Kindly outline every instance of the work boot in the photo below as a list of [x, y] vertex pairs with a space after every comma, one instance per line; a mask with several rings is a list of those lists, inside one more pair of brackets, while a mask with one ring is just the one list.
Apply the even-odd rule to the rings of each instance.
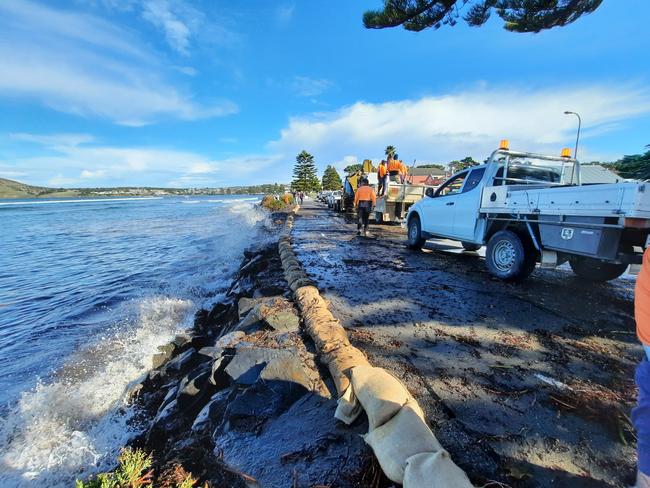
[[361, 231], [359, 228], [357, 231], [357, 236], [360, 236], [361, 235]]
[[633, 488], [650, 488], [650, 477], [639, 471], [637, 475], [637, 481]]

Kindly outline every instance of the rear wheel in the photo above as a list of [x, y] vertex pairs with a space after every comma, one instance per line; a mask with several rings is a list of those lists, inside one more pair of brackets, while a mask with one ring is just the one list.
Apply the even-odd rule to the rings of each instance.
[[409, 219], [408, 224], [407, 245], [410, 249], [414, 249], [418, 250], [422, 248], [426, 240], [422, 237], [420, 220], [418, 216], [414, 216]]
[[516, 233], [509, 230], [503, 230], [494, 234], [490, 239], [487, 246], [486, 255], [486, 261], [490, 273], [499, 278], [508, 281], [521, 281], [530, 275], [534, 269], [536, 261], [536, 255], [522, 240]]
[[461, 242], [462, 247], [467, 251], [478, 251], [482, 246], [478, 244], [475, 244], [467, 242]]
[[585, 257], [572, 257], [569, 262], [571, 267], [575, 274], [582, 278], [590, 281], [603, 282], [612, 280], [622, 275], [626, 270], [628, 266], [627, 264], [608, 263]]

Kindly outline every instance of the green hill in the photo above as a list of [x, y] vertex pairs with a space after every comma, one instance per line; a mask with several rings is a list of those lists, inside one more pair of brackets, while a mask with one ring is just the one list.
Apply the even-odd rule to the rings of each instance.
[[33, 186], [7, 179], [0, 178], [0, 198], [26, 198], [49, 197], [72, 197], [80, 195], [78, 191], [59, 188], [52, 188]]

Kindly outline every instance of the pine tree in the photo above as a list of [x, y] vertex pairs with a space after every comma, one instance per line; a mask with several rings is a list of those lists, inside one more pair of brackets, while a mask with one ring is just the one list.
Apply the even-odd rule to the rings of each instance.
[[311, 191], [320, 191], [320, 183], [317, 174], [316, 167], [313, 156], [304, 150], [296, 157], [296, 163], [294, 167], [293, 174], [294, 179], [291, 184], [293, 190], [306, 192]]
[[383, 9], [364, 12], [363, 21], [366, 28], [378, 29], [403, 25], [406, 30], [419, 31], [429, 28], [437, 29], [444, 25], [455, 26], [463, 8], [468, 7], [463, 18], [470, 26], [480, 26], [486, 23], [493, 11], [504, 21], [504, 29], [513, 32], [535, 32], [572, 23], [582, 16], [593, 12], [600, 6], [603, 0], [385, 0]]
[[627, 155], [613, 164], [613, 168], [618, 174], [625, 178], [644, 180], [650, 179], [650, 151], [647, 151], [643, 154], [631, 155]]
[[342, 185], [342, 181], [336, 169], [332, 166], [328, 165], [325, 170], [322, 179], [322, 186], [323, 190], [339, 190]]

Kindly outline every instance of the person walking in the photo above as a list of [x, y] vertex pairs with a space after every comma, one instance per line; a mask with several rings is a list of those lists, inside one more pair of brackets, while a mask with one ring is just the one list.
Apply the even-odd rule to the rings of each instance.
[[302, 191], [299, 192], [299, 198], [301, 206], [303, 204], [304, 196], [304, 192]]
[[636, 369], [635, 380], [638, 387], [638, 394], [637, 405], [632, 411], [632, 421], [637, 433], [638, 473], [635, 488], [650, 488], [650, 247], [644, 253], [642, 268], [637, 278], [635, 289], [635, 315], [637, 335], [644, 349], [645, 354], [643, 359]]
[[367, 237], [368, 236], [367, 231], [370, 213], [376, 202], [376, 195], [374, 191], [370, 186], [367, 178], [363, 178], [355, 193], [354, 205], [356, 206], [358, 220], [357, 227], [357, 235], [361, 235], [362, 229], [363, 226], [363, 235]]
[[388, 172], [386, 161], [382, 160], [379, 164], [377, 171], [378, 181], [378, 185], [377, 196], [381, 197], [385, 195], [386, 187], [387, 186]]

